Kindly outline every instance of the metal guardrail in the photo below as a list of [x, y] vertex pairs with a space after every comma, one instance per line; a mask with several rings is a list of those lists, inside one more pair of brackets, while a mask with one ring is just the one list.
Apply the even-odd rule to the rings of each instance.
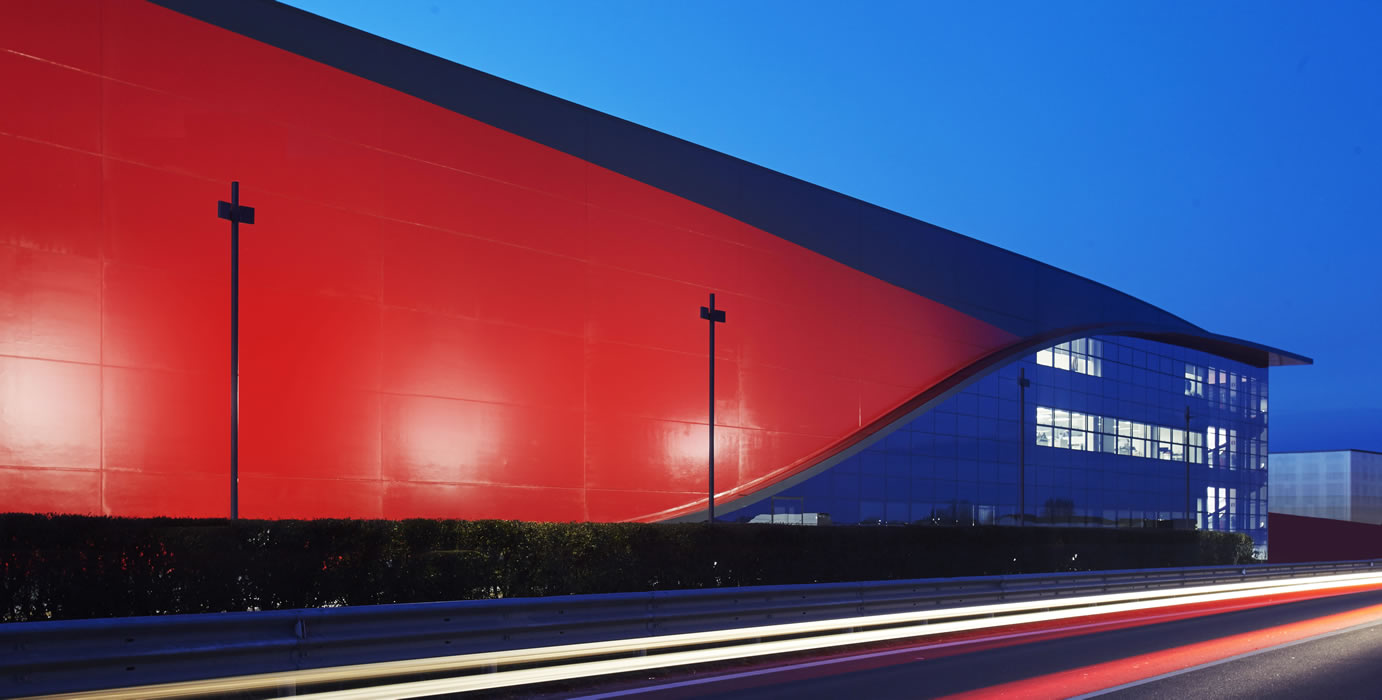
[[985, 603], [1052, 600], [1066, 597], [1362, 572], [1382, 568], [1367, 560], [1290, 565], [1252, 565], [750, 587], [515, 599], [0, 624], [0, 695], [19, 696], [158, 684], [231, 675], [256, 674], [634, 638], [646, 638], [732, 628], [942, 610]]

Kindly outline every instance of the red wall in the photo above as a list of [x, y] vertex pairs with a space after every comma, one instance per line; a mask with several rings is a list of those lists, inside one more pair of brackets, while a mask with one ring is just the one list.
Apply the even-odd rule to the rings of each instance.
[[1277, 513], [1269, 513], [1269, 562], [1283, 563], [1356, 560], [1382, 558], [1382, 526], [1355, 522]]
[[718, 329], [717, 483], [726, 497], [782, 479], [897, 405], [1014, 338], [993, 327], [688, 201], [395, 91], [138, 0], [0, 2], [0, 316], [0, 511], [222, 516], [229, 511], [229, 231], [214, 211], [235, 179], [258, 222], [242, 228], [241, 514], [248, 517], [434, 517], [621, 520], [663, 517], [704, 505], [706, 328], [697, 311], [713, 290], [729, 321]]

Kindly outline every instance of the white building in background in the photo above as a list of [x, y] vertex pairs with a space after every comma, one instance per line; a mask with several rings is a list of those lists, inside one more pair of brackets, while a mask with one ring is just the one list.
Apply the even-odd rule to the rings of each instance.
[[1269, 476], [1270, 508], [1271, 512], [1375, 524], [1382, 524], [1382, 453], [1359, 450], [1270, 453]]

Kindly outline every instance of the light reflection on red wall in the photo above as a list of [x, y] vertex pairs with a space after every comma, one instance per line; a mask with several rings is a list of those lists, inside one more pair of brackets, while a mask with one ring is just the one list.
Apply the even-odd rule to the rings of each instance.
[[730, 321], [718, 331], [717, 487], [774, 481], [940, 379], [1014, 339], [1004, 332], [688, 201], [389, 89], [152, 5], [130, 0], [67, 4], [23, 0], [0, 3], [0, 81], [9, 92], [0, 119], [0, 510], [222, 516], [229, 511], [229, 241], [214, 205], [237, 179], [258, 223], [242, 228], [242, 360], [241, 513], [248, 517], [434, 517], [623, 520], [694, 505], [704, 499], [705, 328], [696, 311], [713, 290]]

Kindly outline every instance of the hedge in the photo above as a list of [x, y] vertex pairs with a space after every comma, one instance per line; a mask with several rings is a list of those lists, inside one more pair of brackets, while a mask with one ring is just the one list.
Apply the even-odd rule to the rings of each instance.
[[436, 520], [310, 520], [139, 519], [0, 514], [1, 622], [391, 603], [714, 587], [1241, 563], [1251, 559], [1251, 542], [1241, 534], [1178, 530], [1032, 527], [815, 527], [738, 524], [635, 524]]

